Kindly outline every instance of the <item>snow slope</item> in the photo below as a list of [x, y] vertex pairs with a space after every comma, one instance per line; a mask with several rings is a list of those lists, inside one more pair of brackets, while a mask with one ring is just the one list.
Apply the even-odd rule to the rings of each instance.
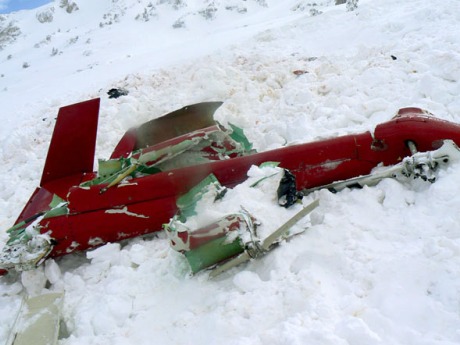
[[[0, 135], [0, 228], [10, 227], [38, 182], [58, 107], [95, 97], [102, 97], [97, 157], [106, 157], [127, 128], [196, 101], [225, 100], [215, 117], [223, 123], [230, 122], [243, 127], [258, 151], [369, 129], [393, 116], [399, 107], [419, 106], [441, 118], [460, 123], [460, 3], [456, 0], [431, 1], [361, 0], [356, 11], [346, 11], [346, 5], [334, 6], [334, 1], [283, 1], [160, 1], [102, 1], [78, 0], [78, 9], [68, 13], [60, 1], [32, 10], [0, 17], [0, 31], [12, 22], [22, 33], [0, 50], [0, 97], [2, 105]], [[298, 227], [310, 228], [261, 260], [249, 263], [210, 281], [205, 273], [190, 277], [185, 259], [171, 250], [163, 234], [104, 246], [93, 251], [46, 262], [45, 267], [13, 277], [0, 278], [0, 342], [6, 339], [24, 293], [37, 294], [48, 290], [65, 292], [63, 315], [70, 336], [59, 341], [60, 345], [91, 344], [335, 344], [458, 344], [460, 340], [460, 195], [460, 163], [442, 171], [436, 184], [386, 180], [375, 187], [332, 194], [321, 190], [303, 202], [318, 196], [322, 205]], [[234, 189], [234, 202], [256, 211], [264, 227], [275, 227], [299, 209], [280, 210], [268, 192], [260, 203], [242, 187]], [[113, 100], [105, 94], [112, 86], [128, 89], [130, 95]]]

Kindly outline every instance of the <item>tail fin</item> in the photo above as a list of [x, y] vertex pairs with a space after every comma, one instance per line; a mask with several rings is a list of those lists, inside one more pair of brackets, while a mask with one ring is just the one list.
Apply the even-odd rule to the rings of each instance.
[[[61, 196], [67, 194], [67, 189], [74, 183], [78, 184], [85, 173], [91, 173], [93, 168], [100, 99], [98, 98], [60, 108], [47, 156], [41, 180], [40, 185], [48, 190]], [[54, 183], [64, 179], [68, 182]]]

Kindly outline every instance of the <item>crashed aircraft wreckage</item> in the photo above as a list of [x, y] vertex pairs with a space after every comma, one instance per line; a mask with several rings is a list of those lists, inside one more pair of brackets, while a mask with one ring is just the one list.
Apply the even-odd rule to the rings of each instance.
[[213, 115], [221, 102], [210, 102], [191, 105], [146, 123], [125, 133], [108, 160], [99, 160], [98, 172], [93, 172], [93, 166], [100, 99], [95, 99], [60, 108], [40, 183], [9, 232], [10, 237], [0, 256], [0, 268], [3, 272], [33, 269], [49, 257], [55, 257], [113, 242], [162, 230], [164, 226], [174, 248], [186, 255], [193, 272], [220, 264], [221, 270], [266, 253], [281, 239], [289, 227], [317, 206], [318, 202], [314, 201], [267, 238], [259, 239], [256, 229], [257, 221], [247, 212], [229, 215], [203, 228], [197, 229], [181, 228], [179, 223], [185, 219], [198, 198], [212, 186], [220, 198], [226, 189], [245, 181], [249, 167], [275, 161], [285, 171], [278, 190], [279, 203], [287, 208], [304, 195], [321, 188], [337, 191], [344, 188], [376, 183], [384, 177], [407, 176], [434, 182], [437, 168], [459, 157], [460, 125], [435, 118], [427, 112], [417, 108], [404, 108], [391, 120], [376, 126], [375, 131], [349, 135], [262, 152], [255, 152], [239, 127], [230, 125], [228, 130], [214, 121]]

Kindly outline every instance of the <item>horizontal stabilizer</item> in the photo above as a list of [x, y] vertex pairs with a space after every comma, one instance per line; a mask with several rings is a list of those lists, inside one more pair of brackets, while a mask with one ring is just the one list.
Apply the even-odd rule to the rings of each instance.
[[222, 102], [205, 102], [187, 106], [146, 123], [139, 127], [137, 131], [138, 133], [136, 149], [147, 147], [199, 129], [211, 126], [215, 124], [213, 117], [214, 112], [222, 105]]
[[138, 127], [128, 130], [117, 145], [110, 158], [126, 157], [133, 151], [155, 145], [200, 129], [210, 127], [216, 124], [213, 116], [215, 112], [222, 104], [222, 102], [204, 102], [186, 106], [182, 108], [145, 123]]

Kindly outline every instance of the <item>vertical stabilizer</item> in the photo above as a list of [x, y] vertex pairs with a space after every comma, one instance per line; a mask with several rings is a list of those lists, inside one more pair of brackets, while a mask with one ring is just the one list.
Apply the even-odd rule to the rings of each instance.
[[75, 104], [60, 108], [47, 156], [40, 184], [43, 188], [51, 183], [64, 178], [75, 177], [81, 176], [85, 173], [89, 173], [93, 171], [95, 149], [100, 99], [95, 99]]

